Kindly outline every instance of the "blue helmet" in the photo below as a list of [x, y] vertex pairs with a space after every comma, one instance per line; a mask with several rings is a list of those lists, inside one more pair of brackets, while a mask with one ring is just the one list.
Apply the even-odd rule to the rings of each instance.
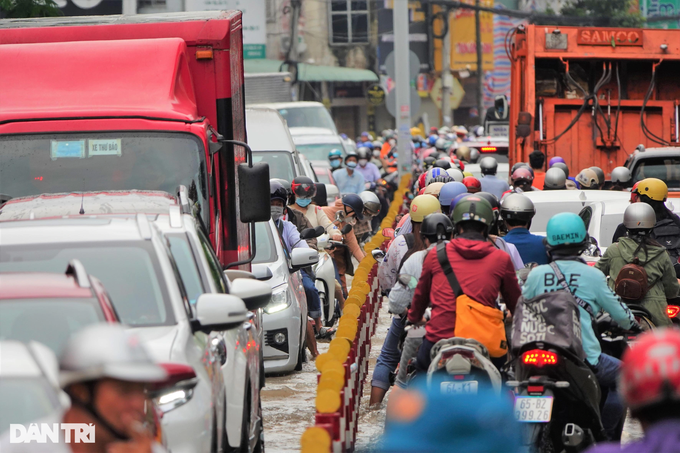
[[441, 176], [448, 175], [444, 169], [439, 167], [435, 167], [428, 170], [426, 178], [425, 183], [426, 186], [432, 183], [436, 177]]
[[364, 206], [363, 201], [359, 195], [351, 193], [353, 194], [347, 194], [342, 196], [342, 202], [345, 207], [351, 208], [355, 212], [356, 220], [363, 220], [363, 216]]
[[372, 151], [374, 148], [374, 146], [372, 142], [368, 141], [361, 144], [362, 147], [365, 147]]
[[474, 194], [468, 193], [467, 194], [467, 189], [466, 187], [466, 192], [458, 195], [451, 201], [450, 206], [450, 212], [454, 212], [453, 211], [455, 207], [460, 201], [468, 196], [472, 195]]
[[555, 215], [548, 221], [546, 229], [547, 243], [550, 247], [573, 246], [583, 244], [588, 238], [588, 236], [585, 225], [581, 217], [576, 214], [567, 212], [563, 212]]
[[430, 135], [428, 138], [428, 145], [431, 146], [435, 146], [436, 141], [440, 138], [436, 135]]
[[452, 202], [458, 195], [462, 194], [467, 193], [467, 187], [460, 182], [448, 182], [441, 188], [439, 196], [439, 201], [442, 206], [450, 206]]
[[342, 158], [342, 154], [341, 150], [337, 149], [334, 149], [329, 152], [328, 157], [329, 159], [338, 158]]

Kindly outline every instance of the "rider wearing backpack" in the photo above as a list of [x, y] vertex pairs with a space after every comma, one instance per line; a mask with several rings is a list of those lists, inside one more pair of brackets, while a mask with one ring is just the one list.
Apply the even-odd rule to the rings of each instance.
[[[591, 323], [592, 317], [601, 310], [607, 311], [621, 327], [635, 331], [641, 330], [630, 311], [610, 289], [602, 272], [589, 266], [579, 257], [588, 244], [588, 235], [582, 219], [576, 214], [563, 212], [554, 216], [549, 220], [546, 230], [546, 245], [549, 255], [557, 267], [573, 296], [583, 302], [585, 306], [579, 305], [581, 336], [587, 362], [594, 368], [600, 387], [609, 391], [609, 398], [602, 414], [603, 425], [610, 439], [616, 440], [620, 439], [622, 422], [625, 412], [616, 394], [616, 384], [621, 361], [603, 353]], [[522, 293], [525, 299], [532, 299], [542, 294], [564, 289], [551, 264], [537, 266], [530, 272], [524, 285]]]
[[673, 266], [665, 248], [650, 237], [656, 218], [653, 208], [645, 203], [636, 203], [628, 206], [624, 214], [624, 223], [629, 236], [620, 238], [618, 243], [612, 244], [595, 266], [605, 274], [610, 276], [609, 287], [627, 302], [636, 302], [649, 311], [656, 326], [668, 326], [672, 324], [667, 314], [667, 299], [677, 297], [680, 289]]

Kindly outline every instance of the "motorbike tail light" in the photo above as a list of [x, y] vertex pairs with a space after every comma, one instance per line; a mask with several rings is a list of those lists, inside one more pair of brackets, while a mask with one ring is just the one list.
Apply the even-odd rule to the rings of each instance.
[[493, 146], [483, 146], [485, 147], [481, 147], [481, 152], [484, 153], [494, 153], [497, 151], [497, 147]]
[[667, 313], [669, 318], [676, 318], [680, 312], [680, 306], [674, 305], [668, 305], [667, 308]]
[[557, 364], [557, 354], [547, 351], [537, 349], [526, 352], [522, 354], [522, 360], [524, 364], [531, 365], [538, 367], [551, 366]]
[[544, 391], [544, 386], [542, 385], [529, 385], [528, 387], [527, 385], [527, 390], [530, 395], [542, 395]]

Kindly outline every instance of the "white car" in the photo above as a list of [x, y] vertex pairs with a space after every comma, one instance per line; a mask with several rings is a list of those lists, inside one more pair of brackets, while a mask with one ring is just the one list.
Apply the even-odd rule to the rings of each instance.
[[[496, 174], [497, 178], [509, 182], [509, 171], [510, 170], [509, 163], [505, 162], [499, 162], [498, 165]], [[465, 164], [465, 171], [472, 173], [473, 176], [481, 180], [482, 175], [479, 163], [470, 164]], [[486, 157], [483, 154], [480, 158]]]
[[252, 265], [254, 274], [266, 274], [268, 269], [272, 275], [268, 282], [273, 290], [270, 304], [264, 308], [263, 322], [264, 328], [264, 354], [265, 372], [270, 373], [280, 373], [301, 370], [305, 357], [305, 335], [307, 327], [307, 302], [299, 269], [318, 262], [318, 251], [311, 249], [296, 249], [289, 255], [272, 220], [256, 223], [256, 237], [258, 238], [256, 255]]
[[[162, 426], [170, 450], [174, 452], [202, 452], [227, 448], [227, 396], [220, 361], [211, 333], [237, 328], [248, 320], [244, 301], [233, 295], [238, 292], [232, 287], [232, 294], [203, 294], [192, 304], [180, 277], [178, 268], [168, 248], [167, 242], [144, 213], [125, 217], [101, 216], [85, 216], [0, 222], [0, 272], [61, 272], [70, 260], [77, 259], [107, 287], [120, 320], [139, 336], [154, 359], [170, 370], [170, 381], [176, 385], [158, 395], [157, 402], [163, 412]], [[240, 284], [242, 294], [257, 293], [256, 289]]]
[[318, 102], [299, 101], [297, 102], [291, 102], [256, 104], [249, 105], [249, 107], [264, 108], [270, 108], [276, 110], [287, 122], [289, 127], [293, 128], [300, 127], [310, 127], [330, 129], [334, 134], [338, 133], [336, 126], [328, 110], [322, 103]]
[[324, 163], [328, 163], [328, 155], [332, 150], [337, 149], [341, 151], [345, 155], [348, 150], [345, 149], [345, 145], [341, 137], [329, 129], [305, 127], [290, 127], [290, 132], [297, 150], [315, 165], [317, 162]]

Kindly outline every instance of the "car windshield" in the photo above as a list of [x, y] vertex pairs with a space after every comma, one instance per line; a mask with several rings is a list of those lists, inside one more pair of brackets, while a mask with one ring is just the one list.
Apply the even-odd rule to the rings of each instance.
[[295, 178], [295, 174], [293, 160], [291, 153], [283, 151], [279, 152], [275, 151], [267, 151], [265, 152], [257, 151], [253, 153], [253, 159], [254, 163], [264, 162], [269, 165], [270, 178], [276, 178], [283, 179], [290, 182]]
[[1, 377], [0, 382], [0, 419], [0, 436], [10, 430], [10, 424], [19, 424], [26, 425], [37, 420], [43, 419], [58, 412], [60, 407], [55, 393], [44, 378], [40, 377]]
[[647, 178], [657, 178], [663, 180], [667, 185], [669, 189], [680, 189], [680, 157], [668, 157], [644, 158], [634, 167], [632, 176], [635, 183]]
[[191, 134], [134, 132], [98, 133], [94, 132], [85, 134], [6, 135], [0, 138], [0, 197], [11, 198], [49, 193], [55, 193], [110, 190], [159, 190], [175, 194], [179, 184], [187, 187], [191, 198], [198, 202], [205, 223], [210, 225], [209, 216], [205, 152], [199, 139]]
[[122, 323], [136, 327], [176, 324], [170, 304], [161, 268], [150, 241], [117, 241], [100, 243], [68, 243], [29, 245], [16, 245], [0, 247], [0, 272], [50, 272], [61, 273], [72, 259], [79, 259], [89, 274], [99, 279], [104, 285], [111, 297], [111, 301], [119, 316]]
[[534, 201], [534, 205], [536, 209], [536, 214], [532, 220], [530, 231], [534, 233], [541, 233], [545, 234], [548, 221], [555, 215], [562, 212], [571, 212], [577, 214], [579, 214], [583, 208], [583, 203], [579, 201], [565, 202], [567, 201], [549, 201], [538, 203]]
[[50, 348], [59, 357], [68, 338], [76, 332], [89, 325], [104, 321], [104, 315], [97, 299], [93, 298], [55, 298], [53, 299], [34, 299], [0, 300], [0, 340], [13, 340], [28, 342], [34, 340], [42, 343]]
[[179, 272], [189, 300], [193, 306], [200, 295], [204, 293], [202, 281], [196, 263], [195, 259], [190, 247], [186, 234], [178, 234], [176, 235], [166, 235], [169, 242], [171, 251]]
[[313, 127], [331, 129], [334, 133], [338, 133], [336, 127], [330, 114], [326, 108], [322, 106], [308, 106], [306, 107], [282, 108], [277, 110], [287, 122], [288, 127]]
[[315, 170], [315, 173], [319, 182], [325, 184], [334, 184], [331, 180], [329, 172], [325, 170]]
[[329, 152], [335, 149], [343, 151], [343, 147], [341, 144], [327, 143], [318, 143], [316, 144], [296, 144], [296, 149], [305, 156], [308, 160], [315, 161], [327, 161]]
[[259, 222], [255, 224], [255, 229], [257, 241], [256, 255], [253, 261], [254, 264], [263, 263], [271, 263], [277, 261], [277, 253], [270, 226], [268, 222]]

